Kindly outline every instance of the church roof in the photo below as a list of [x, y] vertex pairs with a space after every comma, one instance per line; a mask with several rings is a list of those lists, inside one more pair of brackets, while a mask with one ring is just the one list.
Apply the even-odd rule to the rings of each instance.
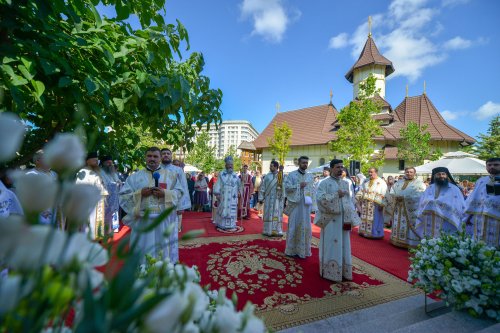
[[386, 66], [385, 71], [385, 76], [388, 76], [394, 72], [394, 68], [391, 61], [381, 55], [371, 36], [369, 36], [359, 57], [355, 64], [351, 68], [344, 77], [350, 82], [353, 83], [353, 74], [354, 70], [362, 67], [374, 64]]
[[[393, 112], [372, 115], [373, 119], [381, 121], [382, 134], [373, 138], [377, 141], [395, 141], [401, 139], [400, 130], [406, 127], [411, 120], [421, 126], [428, 125], [427, 130], [431, 135], [431, 141], [452, 141], [465, 142], [469, 144], [476, 142], [473, 138], [453, 127], [444, 120], [426, 94], [418, 96], [406, 97]], [[285, 112], [278, 113], [253, 143], [257, 150], [268, 147], [267, 138], [272, 137], [274, 133], [274, 123], [280, 125], [285, 121], [292, 130], [291, 146], [314, 145], [325, 144], [332, 140], [336, 139], [337, 119], [338, 111], [329, 104]], [[391, 151], [391, 158], [395, 158], [394, 154], [395, 150]]]
[[252, 142], [250, 142], [243, 140], [237, 148], [237, 149], [246, 150], [255, 151], [256, 149], [256, 148]]
[[274, 124], [281, 125], [284, 121], [292, 129], [291, 146], [311, 145], [320, 144], [325, 144], [335, 138], [332, 125], [336, 119], [338, 112], [332, 104], [326, 104], [324, 105], [316, 106], [292, 111], [277, 113], [265, 129], [253, 142], [256, 148], [259, 149], [268, 147], [267, 138], [273, 137], [274, 133]]
[[419, 96], [407, 97], [394, 110], [395, 118], [406, 126], [410, 122], [416, 122], [419, 126], [428, 125], [427, 130], [431, 135], [432, 140], [464, 141], [470, 144], [476, 142], [473, 138], [448, 124], [440, 114], [426, 94], [425, 93]]

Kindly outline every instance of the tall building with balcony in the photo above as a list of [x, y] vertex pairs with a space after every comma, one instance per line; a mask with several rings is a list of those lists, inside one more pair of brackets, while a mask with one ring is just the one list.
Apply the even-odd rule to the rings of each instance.
[[[208, 133], [210, 137], [209, 145], [216, 147], [216, 157], [220, 159], [224, 157], [232, 145], [236, 150], [243, 141], [252, 142], [259, 136], [259, 134], [250, 122], [245, 120], [225, 120], [217, 127], [213, 124], [209, 127]], [[201, 129], [206, 132], [206, 126]], [[238, 155], [241, 153], [238, 149]]]

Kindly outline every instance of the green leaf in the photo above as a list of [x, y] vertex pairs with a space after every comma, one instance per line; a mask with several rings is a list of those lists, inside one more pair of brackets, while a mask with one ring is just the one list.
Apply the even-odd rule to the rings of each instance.
[[28, 69], [23, 65], [19, 65], [18, 68], [21, 73], [22, 73], [23, 77], [24, 77], [28, 80], [32, 80], [34, 76], [34, 75], [30, 73]]
[[42, 83], [44, 82], [32, 80], [31, 83], [35, 91], [36, 95], [38, 98], [42, 96], [42, 95], [45, 90], [45, 85]]
[[113, 102], [117, 108], [120, 112], [123, 112], [125, 103], [125, 100], [121, 98], [113, 98]]
[[50, 75], [61, 72], [60, 71], [60, 69], [51, 62], [46, 59], [42, 58], [41, 60], [40, 58], [40, 63], [46, 75]]
[[87, 77], [84, 81], [84, 83], [86, 87], [88, 92], [91, 93], [91, 94], [95, 92], [98, 88], [97, 84], [89, 77]]
[[65, 87], [69, 86], [72, 82], [72, 80], [71, 78], [67, 76], [64, 76], [60, 78], [58, 82], [58, 87]]

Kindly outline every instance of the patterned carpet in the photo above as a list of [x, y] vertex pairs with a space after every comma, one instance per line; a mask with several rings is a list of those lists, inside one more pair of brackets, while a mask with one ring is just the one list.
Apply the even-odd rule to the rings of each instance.
[[[254, 303], [258, 310], [258, 315], [264, 319], [268, 327], [276, 330], [298, 325], [405, 297], [420, 293], [407, 283], [355, 257], [353, 259], [353, 281], [336, 283], [323, 279], [319, 276], [318, 248], [315, 244], [312, 249], [312, 256], [306, 259], [289, 258], [283, 254], [285, 245], [284, 239], [272, 239], [259, 235], [241, 235], [233, 238], [223, 237], [204, 237], [180, 243], [180, 261], [188, 265], [197, 265], [202, 276], [202, 285], [210, 285], [210, 289], [217, 289], [222, 286], [226, 287], [228, 296], [237, 295], [239, 308], [243, 307], [248, 300]], [[317, 244], [317, 238], [312, 242]]]

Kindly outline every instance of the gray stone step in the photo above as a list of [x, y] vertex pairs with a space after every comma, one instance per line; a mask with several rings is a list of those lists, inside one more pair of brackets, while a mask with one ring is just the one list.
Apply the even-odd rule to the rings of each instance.
[[431, 333], [441, 333], [445, 332], [464, 333], [472, 333], [491, 326], [495, 323], [490, 320], [480, 319], [474, 318], [463, 312], [451, 311], [451, 312], [426, 320], [415, 323], [411, 325], [394, 330], [393, 333], [418, 333], [422, 332]]
[[[372, 321], [386, 321], [388, 316], [394, 316], [399, 313], [419, 309], [413, 314], [420, 317], [420, 313], [424, 313], [423, 307], [424, 299], [424, 295], [417, 295], [386, 303], [381, 304], [376, 306], [348, 313], [328, 318], [323, 320], [283, 330], [279, 332], [286, 333], [313, 332], [354, 332], [361, 333], [364, 331], [358, 331], [354, 328]], [[368, 326], [363, 329], [369, 329], [365, 332], [375, 332]], [[428, 302], [434, 302], [432, 299]]]
[[493, 325], [483, 329], [476, 331], [476, 333], [496, 333], [500, 332], [500, 323], [497, 323]]

